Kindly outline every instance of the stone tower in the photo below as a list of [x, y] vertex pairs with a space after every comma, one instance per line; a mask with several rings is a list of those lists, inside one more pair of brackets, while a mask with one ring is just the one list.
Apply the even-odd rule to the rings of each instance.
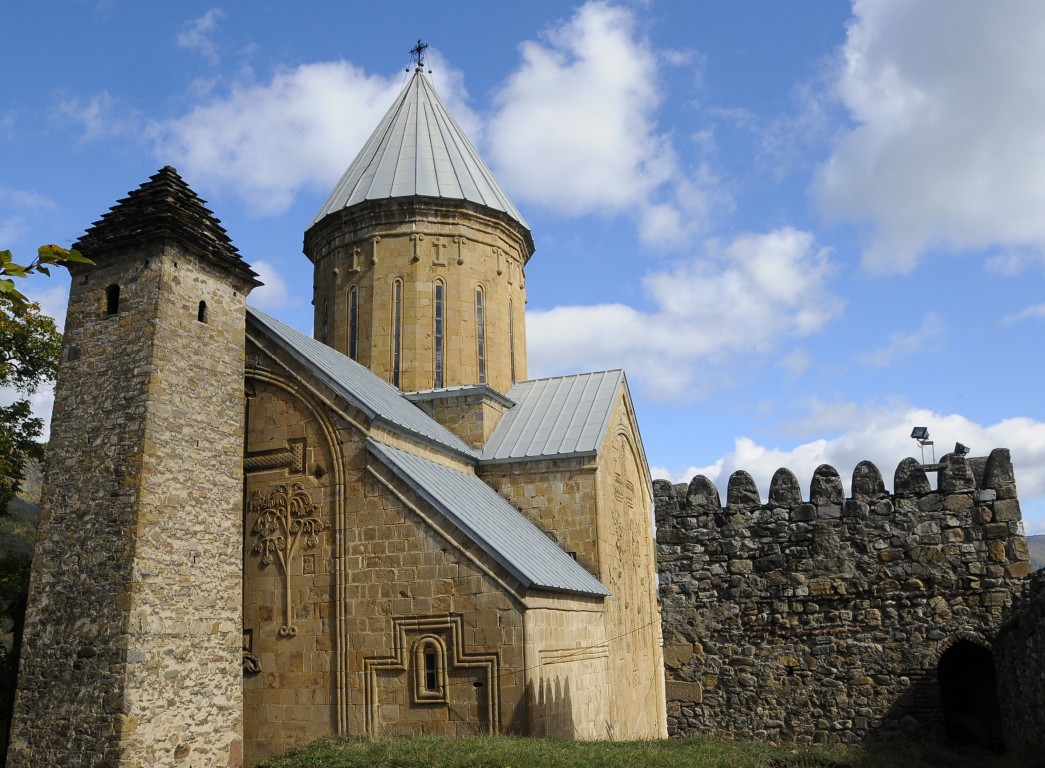
[[524, 220], [426, 79], [420, 66], [335, 188], [305, 234], [304, 251], [314, 264], [315, 337], [363, 364], [405, 392], [483, 383], [502, 393], [527, 376], [524, 309], [526, 301], [524, 267], [534, 250], [532, 237]]
[[56, 395], [8, 766], [234, 766], [242, 761], [241, 564], [244, 334], [246, 294], [258, 283], [215, 218], [172, 168], [166, 167], [110, 210], [76, 245], [97, 266], [71, 266], [72, 282]]

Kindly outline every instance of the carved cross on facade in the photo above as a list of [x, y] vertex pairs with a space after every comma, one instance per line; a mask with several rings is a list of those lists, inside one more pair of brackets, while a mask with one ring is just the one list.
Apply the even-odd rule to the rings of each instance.
[[433, 243], [434, 253], [433, 264], [445, 267], [446, 263], [443, 257], [443, 250], [447, 247], [446, 243], [436, 239]]

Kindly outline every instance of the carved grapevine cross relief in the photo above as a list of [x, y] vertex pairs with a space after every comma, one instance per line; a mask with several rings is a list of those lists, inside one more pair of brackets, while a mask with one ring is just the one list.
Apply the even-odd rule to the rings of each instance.
[[263, 567], [278, 559], [284, 579], [285, 601], [285, 622], [280, 628], [278, 634], [283, 637], [294, 637], [299, 631], [293, 620], [289, 565], [301, 547], [309, 550], [319, 544], [319, 533], [329, 526], [319, 518], [319, 509], [301, 483], [288, 484], [281, 484], [266, 493], [256, 489], [251, 496], [249, 511], [256, 518], [251, 531], [256, 540], [252, 551], [260, 557], [260, 562]]

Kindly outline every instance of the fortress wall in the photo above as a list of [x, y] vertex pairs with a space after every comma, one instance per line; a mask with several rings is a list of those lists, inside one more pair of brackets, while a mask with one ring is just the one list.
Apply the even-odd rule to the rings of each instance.
[[998, 666], [998, 685], [1006, 741], [1011, 747], [1023, 744], [1045, 745], [1045, 568], [1035, 573], [1023, 593], [1015, 603], [999, 633], [994, 647]]
[[916, 460], [906, 458], [896, 470], [893, 494], [887, 494], [878, 468], [864, 461], [854, 469], [852, 497], [845, 499], [840, 475], [829, 465], [816, 469], [806, 503], [794, 474], [783, 468], [773, 478], [768, 503], [763, 503], [749, 474], [739, 471], [730, 478], [725, 507], [713, 483], [699, 475], [687, 486], [655, 481], [659, 576], [663, 618], [669, 731], [674, 737], [701, 734], [780, 741], [831, 742], [941, 736], [947, 733], [936, 670], [947, 649], [986, 653], [1003, 622], [1005, 612], [1031, 570], [1008, 450], [999, 449], [979, 460], [950, 455], [943, 458], [936, 490]]

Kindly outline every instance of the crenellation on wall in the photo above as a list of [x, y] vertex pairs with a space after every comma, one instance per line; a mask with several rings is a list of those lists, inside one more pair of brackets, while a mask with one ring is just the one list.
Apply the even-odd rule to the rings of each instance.
[[935, 678], [942, 654], [959, 639], [988, 648], [1030, 569], [1009, 453], [999, 448], [980, 461], [953, 454], [942, 458], [937, 489], [931, 488], [924, 470], [913, 458], [902, 461], [896, 469], [893, 494], [888, 494], [878, 468], [863, 461], [853, 471], [852, 495], [846, 499], [839, 472], [826, 464], [815, 469], [805, 502], [794, 474], [783, 468], [774, 475], [765, 504], [749, 474], [737, 471], [729, 480], [724, 506], [713, 482], [699, 475], [688, 484], [655, 483], [660, 589], [664, 626], [669, 728], [673, 736], [703, 733], [784, 741], [828, 742], [940, 735], [948, 728]]

